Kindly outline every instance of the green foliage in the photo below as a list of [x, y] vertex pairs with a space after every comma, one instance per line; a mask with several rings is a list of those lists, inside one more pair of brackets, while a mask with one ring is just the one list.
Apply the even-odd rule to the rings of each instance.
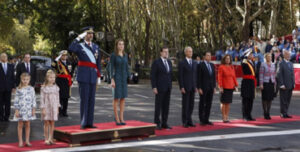
[[[225, 1], [215, 0], [130, 0], [22, 0], [9, 0], [5, 1], [0, 1], [0, 39], [2, 43], [12, 47], [17, 52], [31, 51], [35, 50], [40, 51], [48, 55], [53, 55], [63, 49], [67, 49], [74, 37], [69, 37], [69, 31], [74, 31], [81, 34], [80, 29], [85, 26], [94, 26], [96, 31], [106, 32], [103, 40], [96, 40], [102, 49], [110, 53], [114, 50], [114, 39], [121, 38], [125, 40], [126, 52], [131, 54], [132, 58], [131, 62], [135, 63], [135, 59], [144, 60], [147, 65], [159, 55], [159, 50], [161, 46], [166, 45], [170, 47], [170, 56], [175, 57], [182, 55], [184, 46], [190, 46], [194, 48], [194, 52], [198, 54], [208, 50], [213, 51], [241, 41], [242, 26], [243, 18], [241, 14], [236, 8], [236, 1], [228, 1], [228, 8]], [[290, 0], [279, 0], [279, 11], [276, 26], [277, 35], [286, 35], [290, 33], [295, 23], [292, 20], [289, 5]], [[254, 19], [250, 24], [255, 25], [258, 21], [262, 21], [262, 28], [267, 31], [270, 23], [271, 3], [268, 3], [263, 12]], [[258, 4], [258, 0], [252, 0], [251, 7], [249, 11], [250, 17], [255, 12], [259, 10]], [[293, 9], [297, 9], [300, 4], [298, 0], [293, 0]], [[239, 0], [242, 9], [247, 1]], [[24, 24], [14, 26], [14, 24], [21, 23], [23, 15], [25, 20]], [[19, 19], [14, 23], [13, 18]], [[30, 24], [26, 22], [30, 19]], [[29, 31], [24, 29], [29, 28]], [[259, 26], [252, 26], [256, 28]], [[31, 47], [28, 45], [35, 45]]]

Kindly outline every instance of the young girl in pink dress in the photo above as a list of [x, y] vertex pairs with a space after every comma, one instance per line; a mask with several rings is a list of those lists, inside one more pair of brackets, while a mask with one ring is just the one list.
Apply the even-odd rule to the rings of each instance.
[[44, 128], [45, 144], [49, 145], [54, 144], [53, 138], [54, 126], [54, 122], [58, 120], [58, 113], [60, 105], [59, 100], [59, 88], [55, 83], [56, 75], [53, 70], [48, 70], [46, 74], [45, 82], [41, 88], [41, 102], [40, 106], [42, 114], [41, 118], [44, 120]]

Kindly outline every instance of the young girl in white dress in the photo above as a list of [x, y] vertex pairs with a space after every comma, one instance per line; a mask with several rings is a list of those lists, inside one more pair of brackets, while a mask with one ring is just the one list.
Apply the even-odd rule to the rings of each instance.
[[55, 83], [56, 75], [54, 71], [50, 70], [48, 70], [46, 74], [45, 82], [41, 88], [41, 102], [40, 106], [42, 114], [42, 120], [44, 120], [44, 129], [45, 143], [46, 145], [55, 144], [53, 140], [54, 124], [54, 122], [58, 120], [59, 109], [60, 105], [59, 100], [59, 88]]
[[25, 125], [25, 146], [29, 146], [28, 147], [32, 146], [29, 141], [30, 133], [30, 121], [36, 119], [35, 113], [36, 103], [35, 91], [33, 87], [29, 85], [30, 79], [30, 75], [27, 73], [22, 73], [20, 77], [21, 81], [20, 80], [20, 85], [17, 87], [14, 104], [15, 111], [14, 120], [19, 122], [18, 123], [18, 133], [19, 147], [23, 147], [23, 140], [22, 136], [23, 132], [23, 125]]

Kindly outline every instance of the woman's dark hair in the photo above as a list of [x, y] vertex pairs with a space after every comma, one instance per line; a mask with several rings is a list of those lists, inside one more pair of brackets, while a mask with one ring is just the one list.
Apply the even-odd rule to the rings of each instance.
[[229, 62], [230, 66], [232, 63], [232, 59], [231, 55], [227, 54], [222, 58], [221, 63], [221, 64], [225, 65], [226, 64], [225, 60], [228, 55], [230, 59], [230, 64]]

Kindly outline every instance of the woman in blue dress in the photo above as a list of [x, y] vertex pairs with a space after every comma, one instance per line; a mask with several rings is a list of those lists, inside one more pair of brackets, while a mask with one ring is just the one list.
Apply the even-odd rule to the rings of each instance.
[[[124, 41], [120, 39], [116, 41], [115, 45], [115, 49], [114, 53], [111, 54], [110, 62], [111, 66], [111, 71], [110, 69], [111, 75], [111, 79], [112, 93], [114, 98], [113, 101], [113, 106], [115, 119], [116, 125], [126, 125], [126, 124], [123, 117], [125, 104], [125, 99], [127, 96], [127, 80], [130, 75], [128, 65], [128, 57], [126, 53], [124, 51]], [[118, 115], [118, 114], [118, 105], [119, 103], [120, 115]]]

